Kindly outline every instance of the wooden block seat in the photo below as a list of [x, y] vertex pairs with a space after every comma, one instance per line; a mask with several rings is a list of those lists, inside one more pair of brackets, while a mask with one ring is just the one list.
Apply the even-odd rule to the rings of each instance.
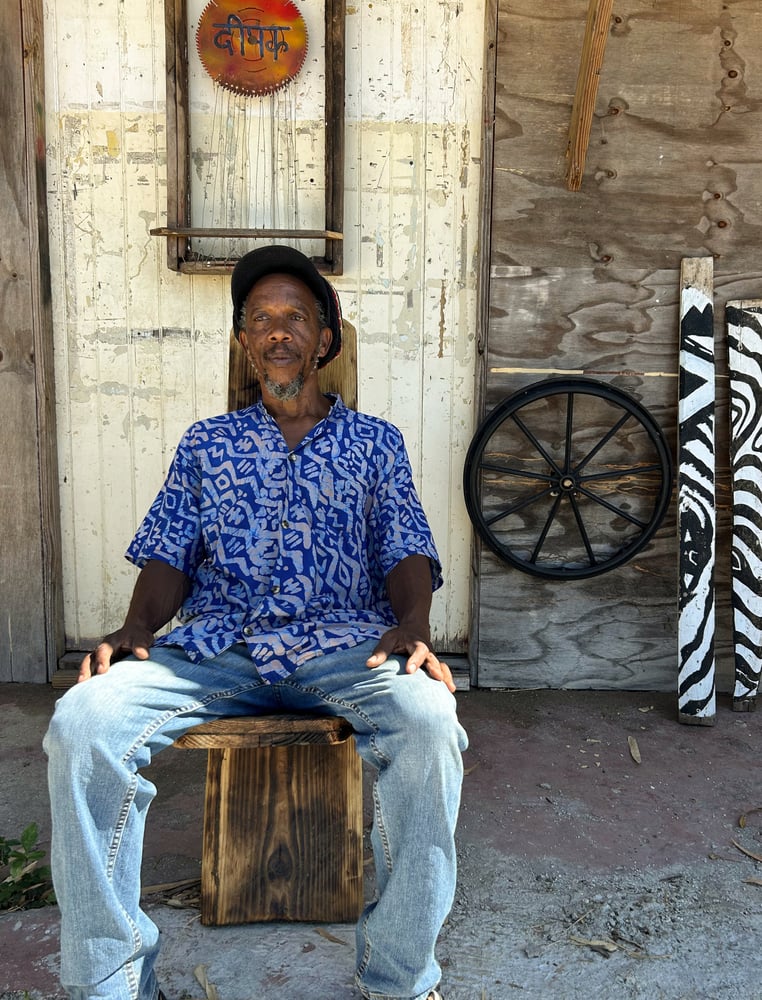
[[349, 723], [338, 717], [284, 714], [218, 719], [192, 728], [175, 742], [176, 748], [208, 750], [201, 881], [201, 923], [215, 925], [276, 920], [331, 922], [356, 921], [363, 906], [362, 827], [362, 772]]

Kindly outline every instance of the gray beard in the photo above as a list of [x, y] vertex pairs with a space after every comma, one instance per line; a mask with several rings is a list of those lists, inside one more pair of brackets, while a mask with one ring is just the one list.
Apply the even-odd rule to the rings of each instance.
[[302, 372], [291, 381], [284, 385], [274, 381], [270, 376], [265, 374], [262, 378], [263, 385], [272, 396], [280, 401], [289, 401], [294, 399], [299, 395], [303, 388], [305, 383], [305, 377]]

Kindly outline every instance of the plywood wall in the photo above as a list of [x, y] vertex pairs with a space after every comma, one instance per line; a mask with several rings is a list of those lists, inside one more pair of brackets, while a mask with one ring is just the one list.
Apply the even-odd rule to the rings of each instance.
[[[166, 269], [164, 244], [148, 232], [165, 221], [166, 177], [163, 5], [155, 0], [45, 0], [48, 168], [63, 538], [65, 618], [68, 648], [83, 648], [120, 623], [135, 576], [121, 555], [162, 479], [180, 434], [193, 419], [224, 410], [229, 316], [227, 282], [222, 277], [181, 275]], [[346, 315], [359, 331], [360, 407], [393, 420], [405, 434], [418, 484], [444, 560], [447, 584], [434, 603], [434, 632], [441, 648], [461, 650], [467, 633], [470, 531], [460, 490], [462, 463], [472, 430], [482, 90], [483, 8], [482, 0], [379, 0], [347, 6], [347, 133], [344, 276], [336, 280]], [[306, 19], [320, 17], [320, 5], [302, 5]]]
[[[720, 538], [717, 573], [720, 682], [727, 690], [731, 671], [728, 527], [727, 389], [724, 302], [762, 294], [762, 10], [754, 0], [615, 0], [582, 189], [574, 194], [565, 189], [565, 152], [588, 0], [501, 0], [496, 27], [496, 94], [488, 338], [481, 413], [522, 386], [548, 376], [580, 371], [630, 392], [650, 410], [675, 445], [677, 406], [679, 271], [682, 256], [714, 256], [716, 337], [718, 358], [718, 491]], [[585, 581], [559, 583], [527, 576], [506, 566], [485, 550], [479, 553], [473, 643], [478, 649], [478, 679], [483, 686], [675, 688], [677, 665], [677, 551], [674, 505], [654, 543], [623, 568]]]

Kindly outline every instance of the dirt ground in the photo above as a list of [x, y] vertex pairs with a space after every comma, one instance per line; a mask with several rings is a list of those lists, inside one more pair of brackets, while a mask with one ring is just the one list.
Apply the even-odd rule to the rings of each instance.
[[459, 834], [461, 849], [460, 888], [443, 940], [443, 956], [448, 962], [448, 995], [454, 1000], [470, 998], [666, 998], [700, 1000], [762, 997], [757, 955], [762, 938], [762, 866], [742, 850], [762, 856], [762, 813], [748, 812], [762, 804], [762, 788], [758, 765], [760, 716], [733, 714], [723, 699], [713, 728], [685, 726], [676, 723], [674, 697], [666, 694], [566, 692], [474, 693], [466, 697], [472, 745]]
[[[762, 1000], [759, 952], [762, 939], [762, 862], [762, 787], [759, 765], [761, 713], [735, 714], [721, 696], [715, 727], [680, 726], [672, 694], [640, 692], [535, 691], [509, 692], [470, 691], [458, 694], [460, 714], [470, 736], [458, 839], [460, 870], [456, 899], [439, 946], [445, 1000], [568, 1000], [645, 998], [655, 1000]], [[353, 927], [274, 924], [209, 929], [200, 925], [191, 889], [149, 896], [146, 901], [162, 931], [161, 983], [169, 1000], [353, 1000]], [[0, 792], [0, 835], [13, 836], [31, 819], [39, 823], [43, 842], [50, 831], [40, 742], [55, 695], [45, 687], [3, 685], [0, 690], [4, 724], [0, 736], [4, 780]], [[160, 793], [149, 820], [143, 884], [197, 878], [200, 852], [203, 753], [167, 751], [149, 769]], [[62, 995], [57, 983], [57, 909], [0, 914], [0, 998], [54, 1000]]]

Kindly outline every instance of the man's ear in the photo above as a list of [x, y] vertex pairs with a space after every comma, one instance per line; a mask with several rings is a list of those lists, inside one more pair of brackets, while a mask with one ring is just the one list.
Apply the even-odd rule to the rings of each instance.
[[320, 344], [319, 357], [323, 357], [328, 352], [333, 338], [332, 330], [328, 327], [322, 327], [320, 334]]
[[239, 332], [239, 343], [244, 352], [249, 363], [254, 364], [249, 349], [248, 336], [245, 330], [241, 329]]

